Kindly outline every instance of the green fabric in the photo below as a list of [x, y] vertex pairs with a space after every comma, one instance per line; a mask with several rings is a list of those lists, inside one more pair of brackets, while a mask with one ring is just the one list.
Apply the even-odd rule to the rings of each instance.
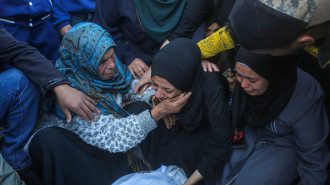
[[164, 42], [171, 33], [179, 21], [183, 11], [185, 4], [186, 0], [134, 0], [134, 2], [137, 12], [139, 18], [142, 26], [145, 32], [154, 40], [159, 43]]
[[10, 165], [3, 159], [1, 155], [0, 156], [0, 184], [3, 185], [25, 185], [25, 183], [19, 179], [18, 175], [16, 173]]

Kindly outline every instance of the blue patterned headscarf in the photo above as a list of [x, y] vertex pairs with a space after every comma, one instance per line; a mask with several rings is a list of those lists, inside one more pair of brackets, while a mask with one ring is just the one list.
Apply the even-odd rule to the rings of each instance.
[[[112, 114], [118, 118], [125, 117], [129, 114], [117, 104], [113, 96], [116, 93], [127, 93], [132, 79], [131, 73], [125, 65], [116, 57], [115, 66], [116, 64], [115, 74], [111, 80], [104, 80], [98, 73], [98, 66], [103, 56], [109, 48], [116, 46], [109, 33], [99, 26], [93, 23], [82, 23], [76, 25], [66, 33], [62, 41], [60, 48], [60, 57], [56, 62], [56, 66], [61, 73], [71, 82], [69, 86], [76, 88], [97, 101], [96, 107], [104, 114]], [[55, 110], [58, 116], [64, 118], [64, 114], [62, 113], [57, 105]]]

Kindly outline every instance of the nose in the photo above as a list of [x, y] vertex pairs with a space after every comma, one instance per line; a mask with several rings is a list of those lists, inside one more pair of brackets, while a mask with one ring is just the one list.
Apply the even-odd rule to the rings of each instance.
[[106, 66], [107, 69], [114, 69], [115, 67], [115, 60], [111, 60], [111, 59], [107, 61]]
[[249, 86], [249, 85], [247, 81], [248, 80], [242, 79], [241, 86], [243, 89], [246, 88], [250, 87]]
[[161, 100], [164, 99], [165, 95], [166, 94], [162, 91], [164, 90], [161, 90], [159, 87], [156, 91], [155, 95], [156, 97], [157, 98]]

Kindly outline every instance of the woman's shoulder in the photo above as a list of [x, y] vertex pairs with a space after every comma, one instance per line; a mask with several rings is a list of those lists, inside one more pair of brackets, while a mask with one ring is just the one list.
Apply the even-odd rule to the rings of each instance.
[[203, 86], [209, 89], [213, 89], [215, 87], [225, 87], [226, 84], [225, 84], [227, 80], [225, 78], [221, 73], [217, 72], [204, 72], [203, 70], [201, 77], [203, 85]]
[[[229, 100], [230, 93], [229, 88], [228, 82], [227, 80], [221, 73], [217, 72], [202, 72], [202, 80], [204, 95], [207, 94], [209, 94], [213, 92], [218, 91], [223, 92], [226, 98]], [[218, 93], [220, 92], [216, 92]]]
[[297, 79], [296, 86], [292, 95], [288, 103], [282, 112], [279, 116], [279, 118], [284, 119], [290, 122], [294, 122], [301, 117], [306, 114], [309, 113], [311, 107], [316, 104], [322, 104], [324, 99], [323, 91], [318, 82], [316, 79], [304, 71], [299, 68], [297, 70]]
[[320, 85], [316, 79], [306, 72], [299, 68], [297, 68], [297, 80], [295, 89], [292, 96], [293, 99], [297, 98], [297, 99], [301, 98], [312, 102], [319, 98], [323, 97], [323, 91]]

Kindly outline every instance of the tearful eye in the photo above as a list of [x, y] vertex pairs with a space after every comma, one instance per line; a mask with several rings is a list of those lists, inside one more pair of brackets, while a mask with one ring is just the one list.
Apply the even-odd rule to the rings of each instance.
[[100, 64], [104, 64], [107, 60], [101, 60]]
[[113, 53], [110, 58], [110, 59], [115, 60], [116, 55], [114, 54], [116, 53]]

